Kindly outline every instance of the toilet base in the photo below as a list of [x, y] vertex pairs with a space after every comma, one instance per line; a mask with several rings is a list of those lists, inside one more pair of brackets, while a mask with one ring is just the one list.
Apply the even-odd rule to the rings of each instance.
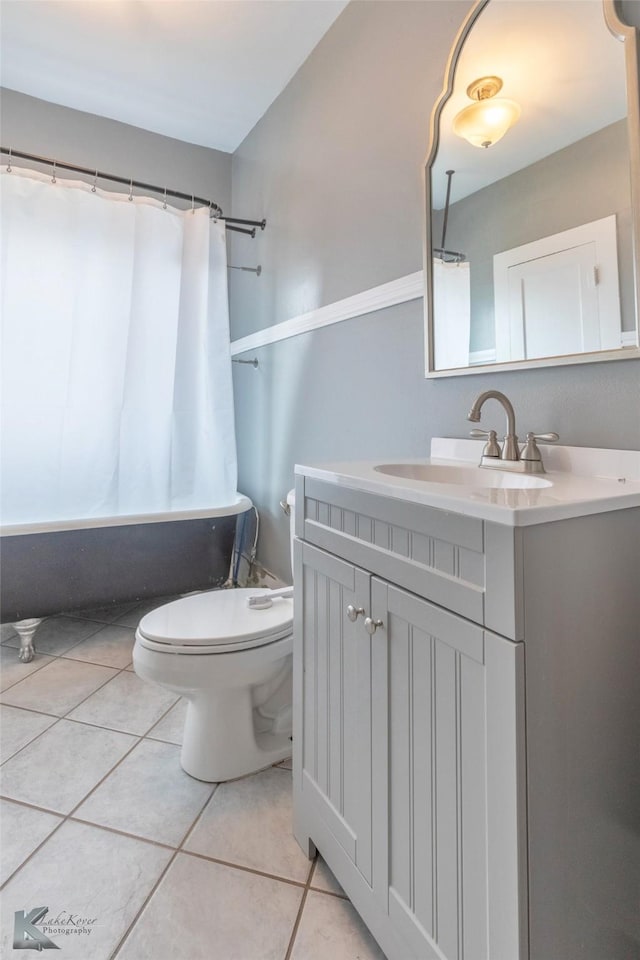
[[187, 697], [188, 703], [180, 762], [183, 770], [191, 776], [199, 780], [216, 783], [234, 779], [256, 772], [290, 757], [292, 748], [290, 731], [258, 731], [261, 725], [252, 705], [250, 691], [236, 689], [217, 695], [213, 702], [207, 697]]

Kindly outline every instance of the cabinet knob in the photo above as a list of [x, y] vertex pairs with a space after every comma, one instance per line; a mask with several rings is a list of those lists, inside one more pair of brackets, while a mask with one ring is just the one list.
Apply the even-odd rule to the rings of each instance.
[[383, 622], [380, 620], [375, 620], [370, 617], [366, 617], [364, 623], [365, 628], [370, 635], [372, 635], [376, 632], [377, 628], [383, 626]]
[[346, 610], [347, 616], [350, 621], [355, 622], [359, 615], [363, 615], [365, 611], [360, 607], [356, 607], [350, 603]]

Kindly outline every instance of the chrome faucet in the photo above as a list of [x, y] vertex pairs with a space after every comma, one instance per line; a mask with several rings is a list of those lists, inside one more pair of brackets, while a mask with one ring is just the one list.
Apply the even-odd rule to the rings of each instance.
[[498, 444], [495, 430], [485, 431], [475, 429], [470, 432], [472, 437], [486, 438], [488, 441], [483, 450], [479, 466], [533, 473], [545, 472], [540, 452], [535, 441], [554, 442], [559, 439], [558, 434], [553, 432], [542, 434], [527, 433], [527, 440], [521, 452], [518, 446], [518, 439], [516, 432], [514, 408], [508, 398], [501, 391], [489, 390], [480, 394], [474, 402], [468, 415], [468, 421], [479, 422], [481, 418], [481, 410], [486, 400], [495, 399], [501, 403], [507, 416], [507, 430], [502, 449]]
[[[501, 460], [512, 461], [520, 461], [520, 456], [516, 433], [514, 408], [508, 398], [501, 391], [489, 390], [480, 394], [474, 402], [468, 415], [468, 420], [475, 422], [480, 422], [482, 405], [489, 399], [497, 399], [502, 405], [507, 415], [507, 431], [504, 441], [502, 450], [499, 455]], [[481, 431], [474, 431], [471, 435], [480, 436], [486, 435]], [[496, 453], [491, 453], [487, 455], [495, 460]]]

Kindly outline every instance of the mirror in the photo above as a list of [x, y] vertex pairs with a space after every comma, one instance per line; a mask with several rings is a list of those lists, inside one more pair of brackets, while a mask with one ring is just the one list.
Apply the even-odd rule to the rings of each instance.
[[[637, 320], [640, 216], [640, 132], [638, 78], [638, 30], [621, 22], [613, 0], [556, 0], [551, 4], [526, 0], [479, 0], [462, 28], [450, 56], [445, 87], [432, 115], [431, 146], [426, 168], [427, 229], [425, 251], [426, 377], [639, 357]], [[490, 105], [495, 116], [506, 101], [514, 101], [512, 124], [500, 138], [467, 116]]]

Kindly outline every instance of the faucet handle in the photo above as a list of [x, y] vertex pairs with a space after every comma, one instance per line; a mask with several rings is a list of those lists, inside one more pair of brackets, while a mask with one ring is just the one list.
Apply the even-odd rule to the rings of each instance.
[[470, 437], [481, 439], [487, 439], [488, 441], [483, 450], [482, 456], [500, 458], [501, 452], [497, 439], [497, 435], [495, 430], [484, 431], [483, 429], [475, 428], [470, 431]]
[[536, 441], [551, 443], [559, 440], [559, 434], [552, 432], [541, 434], [536, 434], [532, 432], [528, 432], [526, 438], [526, 443], [521, 454], [521, 459], [527, 461], [541, 461], [542, 459], [539, 449], [538, 449]]

